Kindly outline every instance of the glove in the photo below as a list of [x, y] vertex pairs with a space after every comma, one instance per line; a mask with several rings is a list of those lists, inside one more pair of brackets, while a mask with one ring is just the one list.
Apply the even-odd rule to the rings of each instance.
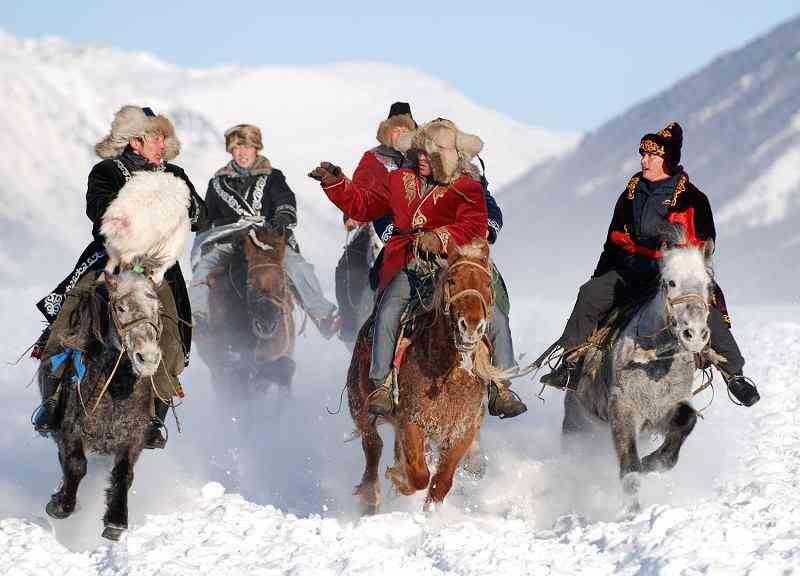
[[342, 179], [344, 175], [340, 167], [336, 166], [329, 162], [323, 161], [318, 167], [308, 174], [309, 177], [319, 181], [324, 185], [330, 185], [335, 183]]
[[437, 256], [443, 253], [443, 247], [438, 235], [431, 231], [424, 232], [416, 238], [416, 248], [421, 253], [433, 256]]

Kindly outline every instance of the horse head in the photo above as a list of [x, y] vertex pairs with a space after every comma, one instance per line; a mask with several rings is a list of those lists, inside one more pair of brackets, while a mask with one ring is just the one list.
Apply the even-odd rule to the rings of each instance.
[[138, 377], [148, 377], [154, 375], [161, 361], [161, 352], [159, 341], [162, 329], [161, 318], [161, 306], [154, 283], [150, 276], [150, 271], [158, 267], [159, 263], [150, 258], [135, 258], [130, 264], [124, 267], [116, 274], [107, 275], [105, 281], [108, 288], [109, 315], [112, 321], [109, 326], [111, 337], [109, 343], [128, 355], [134, 372]]
[[682, 347], [691, 352], [698, 353], [704, 349], [709, 341], [710, 335], [708, 320], [710, 300], [713, 289], [713, 271], [711, 259], [715, 246], [711, 239], [699, 247], [683, 241], [670, 245], [662, 244], [661, 275], [661, 287], [664, 297], [667, 326]]
[[448, 252], [448, 266], [440, 285], [440, 294], [445, 314], [450, 318], [457, 349], [463, 353], [473, 352], [486, 333], [494, 303], [491, 266], [488, 243], [484, 240], [477, 240], [469, 245], [452, 247]]
[[254, 336], [265, 340], [275, 331], [290, 295], [287, 281], [282, 264], [286, 246], [285, 234], [265, 227], [252, 228], [243, 239], [245, 256], [247, 263], [247, 292], [246, 296], [248, 308], [251, 314], [251, 326]]

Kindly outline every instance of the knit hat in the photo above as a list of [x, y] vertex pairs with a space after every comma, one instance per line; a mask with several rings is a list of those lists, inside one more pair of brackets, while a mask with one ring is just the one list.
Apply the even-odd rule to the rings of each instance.
[[253, 125], [245, 124], [239, 124], [227, 130], [224, 134], [227, 152], [232, 152], [233, 148], [237, 146], [252, 146], [259, 150], [263, 149], [261, 129]]
[[180, 151], [180, 142], [175, 135], [174, 126], [165, 116], [156, 115], [151, 108], [131, 105], [126, 105], [117, 111], [112, 122], [110, 132], [95, 147], [96, 154], [102, 158], [118, 158], [124, 151], [131, 139], [150, 137], [160, 135], [164, 137], [165, 141], [164, 159], [168, 161], [177, 157]]
[[389, 113], [386, 120], [382, 121], [379, 125], [376, 138], [383, 145], [392, 148], [391, 135], [392, 131], [398, 127], [406, 128], [409, 132], [416, 129], [417, 125], [412, 116], [409, 103], [404, 102], [395, 102], [390, 107]]
[[639, 154], [649, 153], [661, 156], [664, 160], [669, 171], [673, 173], [677, 171], [681, 158], [681, 152], [683, 136], [683, 131], [680, 125], [676, 122], [670, 122], [663, 129], [656, 133], [645, 134], [640, 141]]

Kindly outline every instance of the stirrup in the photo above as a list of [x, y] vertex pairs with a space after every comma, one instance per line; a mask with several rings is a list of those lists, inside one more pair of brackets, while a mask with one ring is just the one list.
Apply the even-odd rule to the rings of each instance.
[[[144, 445], [144, 449], [163, 449], [168, 441], [169, 433], [163, 421], [153, 416], [145, 432]], [[165, 434], [162, 435], [161, 430], [164, 430]]]
[[[527, 411], [527, 407], [516, 392], [507, 387], [500, 388], [497, 384], [492, 383], [489, 387], [488, 410], [490, 415], [499, 417], [501, 419], [512, 418], [521, 414]], [[510, 394], [510, 398], [506, 398], [509, 410], [498, 410], [497, 406], [498, 400], [503, 404], [502, 395], [502, 390]]]
[[391, 388], [385, 384], [381, 384], [367, 396], [367, 409], [369, 413], [378, 416], [384, 416], [389, 414], [393, 411], [394, 407], [393, 397]]
[[57, 403], [56, 399], [51, 397], [43, 401], [34, 411], [31, 416], [31, 424], [34, 428], [41, 436], [46, 437], [51, 433], [56, 431], [55, 420], [55, 412], [57, 407]]

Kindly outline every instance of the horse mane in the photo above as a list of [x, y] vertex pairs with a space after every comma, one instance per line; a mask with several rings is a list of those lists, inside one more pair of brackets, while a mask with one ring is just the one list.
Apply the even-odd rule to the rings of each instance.
[[105, 333], [107, 332], [108, 320], [106, 309], [103, 300], [96, 292], [96, 284], [89, 289], [69, 293], [67, 297], [79, 298], [79, 304], [72, 312], [69, 319], [67, 328], [61, 340], [61, 345], [86, 352], [91, 344], [96, 341], [105, 346]]

